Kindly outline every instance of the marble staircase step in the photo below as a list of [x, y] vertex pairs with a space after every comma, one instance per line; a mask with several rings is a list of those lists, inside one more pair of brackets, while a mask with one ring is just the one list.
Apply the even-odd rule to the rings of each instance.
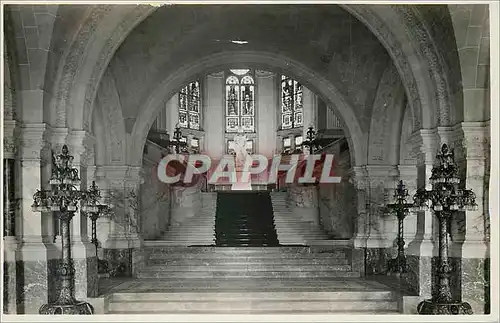
[[187, 253], [171, 252], [166, 253], [160, 252], [151, 252], [149, 255], [150, 259], [240, 259], [244, 260], [253, 259], [257, 260], [260, 259], [282, 259], [280, 260], [297, 259], [313, 260], [316, 259], [329, 259], [344, 258], [348, 256], [345, 251], [336, 251], [329, 253], [319, 253], [301, 254], [303, 253], [287, 254], [265, 253], [261, 254], [253, 253], [218, 253], [200, 254], [185, 252]]
[[397, 311], [398, 307], [397, 302], [381, 300], [379, 301], [353, 301], [349, 300], [345, 301], [339, 300], [333, 302], [330, 300], [281, 300], [277, 299], [265, 300], [249, 300], [244, 298], [241, 300], [236, 299], [219, 301], [218, 300], [210, 301], [174, 301], [170, 300], [166, 301], [144, 301], [138, 302], [135, 300], [129, 301], [111, 302], [109, 305], [109, 311], [113, 312], [128, 313], [136, 311], [142, 311], [150, 313], [188, 313], [192, 314], [199, 313], [240, 313], [246, 311], [253, 313], [266, 313], [287, 312], [291, 311], [296, 312], [307, 312], [340, 313], [348, 311]]
[[348, 249], [340, 247], [335, 248], [328, 252], [316, 253], [311, 251], [311, 248], [307, 246], [302, 246], [286, 247], [288, 246], [261, 248], [257, 247], [253, 248], [227, 247], [215, 247], [211, 246], [203, 247], [170, 248], [166, 247], [157, 247], [154, 245], [154, 241], [146, 241], [150, 246], [145, 250], [152, 254], [171, 256], [178, 255], [184, 256], [189, 255], [193, 255], [197, 257], [212, 257], [216, 255], [242, 256], [247, 257], [251, 256], [264, 257], [287, 257], [285, 258], [302, 256], [309, 257], [329, 257], [333, 254], [345, 253]]
[[281, 278], [285, 279], [290, 278], [336, 278], [343, 277], [347, 278], [352, 277], [360, 277], [360, 272], [344, 271], [288, 271], [290, 270], [282, 271], [245, 271], [241, 272], [219, 271], [189, 271], [185, 272], [173, 271], [169, 272], [162, 270], [160, 271], [142, 271], [138, 273], [137, 278], [155, 278], [159, 279], [170, 278], [184, 278], [182, 279], [191, 278], [204, 278], [208, 279], [219, 278], [256, 278], [260, 279], [267, 278], [272, 279]]
[[[255, 257], [251, 258], [245, 258], [237, 259], [231, 258], [199, 258], [185, 259], [181, 258], [173, 259], [149, 259], [147, 264], [156, 265], [184, 265], [188, 264], [192, 266], [198, 266], [202, 265], [209, 266], [217, 265], [234, 266], [238, 266], [245, 265], [249, 266], [258, 265], [262, 265], [266, 266], [268, 265], [283, 264], [284, 259], [274, 258], [259, 258]], [[345, 265], [349, 264], [349, 260], [345, 257], [341, 258], [319, 258], [315, 259], [305, 258], [292, 258], [286, 259], [286, 265], [290, 266], [307, 264], [312, 265]]]
[[172, 301], [194, 300], [201, 301], [218, 301], [233, 300], [238, 298], [242, 298], [248, 300], [302, 300], [349, 301], [365, 301], [370, 300], [381, 301], [385, 300], [390, 301], [395, 299], [395, 293], [391, 291], [352, 291], [348, 290], [336, 291], [321, 290], [307, 291], [289, 289], [285, 290], [274, 287], [273, 292], [247, 290], [243, 291], [224, 291], [196, 292], [189, 289], [179, 289], [177, 288], [171, 289], [167, 292], [124, 292], [114, 293], [110, 300], [111, 302], [130, 301], [163, 301], [167, 300]]
[[351, 271], [351, 265], [319, 264], [295, 264], [293, 267], [288, 264], [261, 264], [255, 263], [249, 264], [245, 263], [241, 264], [225, 264], [209, 265], [177, 264], [169, 263], [167, 264], [152, 264], [144, 268], [143, 272], [157, 272], [161, 271], [174, 272], [197, 272], [201, 271], [214, 272], [225, 272], [229, 273], [238, 272], [261, 272], [270, 271], [274, 272], [287, 271], [315, 272], [330, 271]]

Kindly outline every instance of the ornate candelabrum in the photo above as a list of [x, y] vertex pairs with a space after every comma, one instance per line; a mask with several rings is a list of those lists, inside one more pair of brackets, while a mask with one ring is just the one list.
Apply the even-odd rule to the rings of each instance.
[[389, 261], [388, 268], [389, 272], [397, 273], [401, 275], [407, 272], [407, 266], [406, 259], [404, 251], [404, 247], [405, 243], [403, 235], [404, 235], [404, 229], [403, 225], [405, 217], [408, 215], [409, 211], [414, 205], [411, 203], [406, 203], [409, 196], [408, 191], [405, 187], [402, 180], [400, 180], [394, 192], [393, 199], [394, 197], [394, 202], [387, 205], [388, 209], [397, 215], [398, 223], [398, 235], [397, 239], [398, 253], [396, 258]]
[[450, 275], [452, 271], [448, 257], [448, 238], [450, 223], [454, 212], [458, 211], [473, 210], [477, 208], [475, 200], [475, 194], [470, 190], [459, 188], [460, 179], [458, 177], [458, 169], [454, 162], [454, 155], [452, 150], [449, 150], [448, 146], [444, 144], [437, 156], [438, 165], [433, 168], [430, 180], [432, 186], [432, 190], [419, 189], [414, 197], [414, 206], [416, 210], [424, 210], [429, 209], [433, 210], [439, 221], [439, 259], [437, 273], [436, 292], [430, 300], [424, 300], [419, 304], [417, 309], [419, 314], [442, 314], [446, 315], [453, 314], [472, 314], [472, 309], [469, 303], [463, 302], [455, 302], [452, 298], [450, 286]]
[[82, 212], [86, 212], [91, 211], [95, 211], [97, 202], [99, 199], [99, 190], [80, 190], [75, 187], [80, 184], [80, 180], [77, 169], [72, 166], [73, 156], [70, 156], [67, 146], [65, 144], [62, 149], [62, 153], [58, 155], [53, 166], [50, 182], [51, 190], [38, 190], [34, 195], [34, 201], [32, 208], [34, 212], [56, 212], [61, 222], [62, 247], [61, 258], [58, 270], [61, 280], [61, 289], [57, 299], [54, 303], [45, 304], [40, 307], [39, 314], [93, 314], [94, 310], [92, 304], [82, 301], [76, 300], [74, 296], [74, 277], [75, 271], [71, 251], [70, 223], [79, 205]]
[[316, 133], [314, 130], [313, 126], [309, 126], [308, 129], [308, 131], [306, 133], [306, 141], [305, 139], [302, 143], [302, 145], [308, 147], [309, 149], [309, 153], [312, 154], [313, 154], [315, 148], [318, 146], [316, 138]]
[[[112, 205], [100, 204], [98, 200], [92, 201], [93, 207], [89, 208], [86, 213], [91, 221], [91, 243], [95, 245], [96, 257], [98, 264], [98, 274], [104, 274], [108, 273], [108, 265], [106, 261], [99, 258], [98, 254], [99, 242], [97, 238], [97, 228], [96, 226], [98, 218], [103, 217], [109, 217], [112, 213], [111, 211]], [[93, 180], [91, 187], [90, 185], [89, 191], [92, 192], [90, 195], [95, 197], [100, 198], [100, 192], [97, 186]]]
[[170, 142], [172, 147], [173, 145], [176, 153], [177, 154], [181, 153], [179, 152], [186, 150], [183, 148], [187, 147], [187, 142], [183, 142], [182, 139], [182, 133], [181, 129], [179, 125], [176, 125], [175, 131], [174, 131], [172, 140]]

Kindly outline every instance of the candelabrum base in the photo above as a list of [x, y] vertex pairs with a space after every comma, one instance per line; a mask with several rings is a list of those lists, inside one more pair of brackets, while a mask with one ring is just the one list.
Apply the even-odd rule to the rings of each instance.
[[71, 304], [59, 304], [55, 303], [42, 305], [39, 310], [39, 314], [44, 315], [90, 315], [94, 314], [94, 310], [93, 306], [89, 303], [82, 301], [75, 300], [75, 302]]
[[424, 300], [418, 305], [417, 310], [418, 314], [423, 315], [472, 315], [473, 313], [472, 308], [469, 303], [465, 302], [438, 303], [437, 301], [431, 300]]
[[404, 257], [397, 256], [396, 258], [388, 260], [387, 269], [388, 274], [399, 274], [397, 275], [406, 274], [408, 271], [408, 267], [406, 263], [406, 258]]

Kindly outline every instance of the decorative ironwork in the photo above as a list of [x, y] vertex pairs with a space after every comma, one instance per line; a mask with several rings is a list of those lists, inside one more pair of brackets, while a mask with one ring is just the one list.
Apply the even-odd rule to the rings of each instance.
[[309, 153], [312, 154], [314, 153], [315, 149], [317, 149], [320, 147], [318, 139], [315, 131], [314, 130], [313, 126], [309, 126], [308, 130], [306, 133], [306, 140], [302, 141], [302, 145], [308, 147], [309, 149]]
[[405, 187], [402, 180], [400, 180], [394, 192], [393, 199], [394, 197], [394, 202], [387, 205], [388, 209], [396, 214], [398, 221], [398, 236], [397, 241], [398, 251], [397, 258], [389, 260], [388, 267], [388, 271], [391, 272], [401, 274], [407, 273], [407, 264], [404, 249], [405, 243], [403, 235], [404, 235], [404, 229], [403, 225], [405, 217], [408, 215], [409, 211], [413, 206], [413, 203], [406, 203], [409, 196], [408, 190]]
[[174, 132], [172, 140], [169, 141], [171, 147], [173, 147], [174, 151], [178, 154], [182, 152], [185, 153], [187, 152], [187, 139], [182, 135], [181, 126], [177, 125]]
[[45, 304], [40, 307], [39, 314], [62, 314], [66, 315], [71, 314], [93, 314], [94, 310], [92, 304], [82, 301], [76, 300], [74, 296], [74, 266], [71, 254], [71, 247], [70, 224], [73, 217], [79, 206], [82, 212], [95, 212], [98, 208], [100, 193], [95, 187], [88, 190], [79, 190], [76, 186], [80, 184], [80, 180], [77, 169], [72, 164], [74, 157], [70, 155], [67, 147], [65, 144], [62, 149], [62, 153], [57, 156], [50, 180], [51, 190], [37, 190], [33, 197], [34, 201], [32, 208], [34, 212], [56, 212], [61, 223], [61, 233], [62, 237], [61, 241], [62, 249], [58, 272], [61, 279], [61, 289], [57, 299], [54, 303]]
[[[96, 258], [98, 263], [98, 274], [104, 274], [109, 272], [109, 267], [107, 261], [99, 258], [98, 254], [99, 242], [97, 238], [97, 220], [101, 217], [108, 217], [112, 215], [111, 208], [113, 206], [98, 203], [96, 204], [97, 210], [96, 208], [92, 208], [88, 211], [86, 213], [88, 217], [91, 221], [91, 243], [95, 245]], [[89, 191], [97, 192], [93, 194], [100, 195], [97, 185], [93, 181]]]
[[450, 222], [455, 211], [475, 210], [477, 207], [475, 200], [475, 194], [470, 190], [459, 188], [460, 180], [458, 176], [458, 169], [454, 161], [454, 155], [453, 151], [449, 149], [447, 145], [443, 144], [441, 149], [437, 156], [438, 165], [433, 168], [430, 180], [432, 186], [432, 190], [419, 189], [414, 197], [414, 208], [417, 210], [433, 210], [439, 221], [439, 262], [437, 270], [437, 274], [438, 278], [436, 284], [437, 293], [429, 300], [425, 300], [419, 304], [417, 309], [419, 314], [446, 315], [455, 314], [473, 314], [471, 306], [466, 302], [457, 302], [453, 300], [450, 287], [450, 277], [452, 270], [448, 256], [448, 238]]

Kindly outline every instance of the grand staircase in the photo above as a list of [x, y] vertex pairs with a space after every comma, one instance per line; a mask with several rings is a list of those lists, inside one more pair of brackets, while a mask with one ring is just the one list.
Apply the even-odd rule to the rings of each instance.
[[310, 247], [147, 247], [146, 264], [138, 274], [138, 279], [123, 283], [107, 294], [105, 312], [115, 314], [345, 314], [349, 313], [364, 314], [389, 314], [398, 312], [398, 304], [396, 294], [387, 287], [378, 283], [361, 279], [360, 274], [352, 269], [350, 249], [338, 247], [325, 252], [315, 252]]
[[253, 192], [242, 192], [218, 193], [215, 225], [216, 237], [216, 246], [227, 247], [248, 246], [262, 247], [279, 246], [279, 244], [273, 221], [273, 211], [270, 197], [268, 192]]

